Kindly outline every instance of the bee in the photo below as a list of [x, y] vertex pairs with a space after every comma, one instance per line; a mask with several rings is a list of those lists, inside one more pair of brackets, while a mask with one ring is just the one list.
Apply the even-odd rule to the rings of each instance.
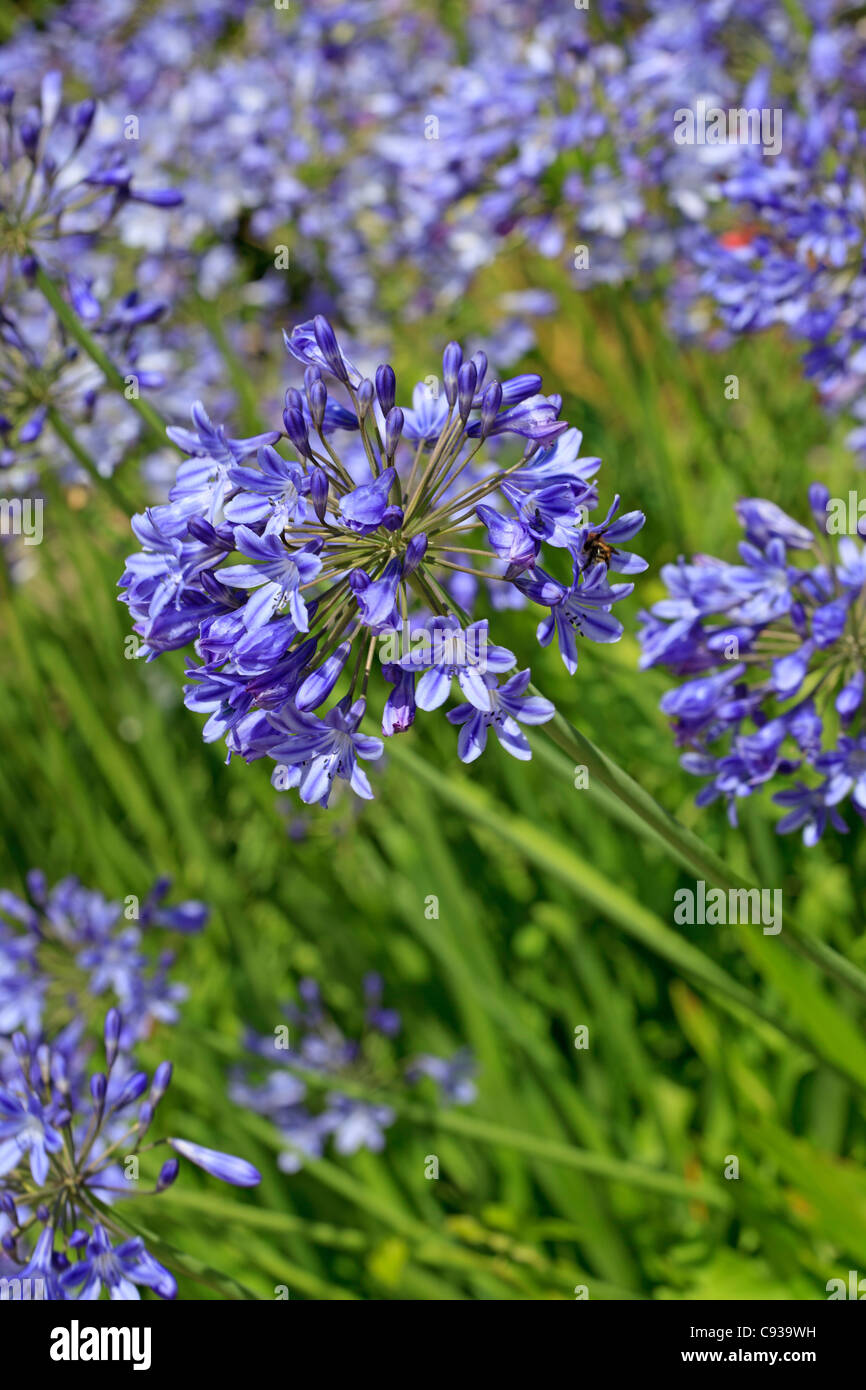
[[598, 532], [589, 532], [584, 545], [584, 550], [588, 563], [593, 564], [603, 562], [608, 569], [612, 558], [617, 553], [616, 548], [605, 542]]

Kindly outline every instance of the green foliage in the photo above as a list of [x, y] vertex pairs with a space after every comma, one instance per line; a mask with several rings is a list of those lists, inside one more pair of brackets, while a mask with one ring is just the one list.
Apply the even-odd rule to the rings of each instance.
[[[0, 883], [18, 889], [28, 868], [40, 866], [52, 881], [70, 872], [111, 895], [143, 894], [157, 873], [173, 874], [179, 895], [204, 897], [214, 908], [210, 927], [183, 945], [177, 972], [192, 988], [180, 1028], [156, 1032], [143, 1049], [148, 1066], [169, 1055], [177, 1069], [164, 1118], [170, 1132], [248, 1156], [265, 1175], [256, 1192], [228, 1193], [187, 1168], [173, 1190], [135, 1209], [179, 1277], [182, 1297], [427, 1299], [569, 1299], [585, 1284], [591, 1298], [825, 1298], [826, 1280], [866, 1266], [863, 999], [780, 940], [751, 929], [673, 926], [673, 895], [685, 872], [597, 780], [577, 790], [570, 759], [541, 743], [531, 765], [513, 763], [495, 745], [468, 771], [457, 762], [454, 731], [422, 716], [375, 778], [378, 801], [361, 810], [343, 797], [330, 813], [302, 810], [271, 791], [265, 766], [223, 765], [221, 750], [201, 744], [199, 719], [181, 707], [182, 660], [127, 660], [127, 611], [116, 602], [116, 584], [131, 538], [114, 496], [53, 488], [35, 577], [13, 590], [4, 575], [0, 655]], [[398, 372], [424, 374], [421, 346], [475, 327], [489, 288], [548, 283], [560, 292], [561, 313], [538, 326], [539, 350], [525, 362], [565, 397], [564, 415], [584, 428], [586, 449], [603, 457], [603, 500], [614, 488], [649, 515], [642, 551], [653, 561], [625, 614], [632, 632], [637, 609], [660, 595], [659, 566], [682, 552], [732, 553], [738, 533], [731, 508], [740, 493], [761, 493], [800, 513], [813, 475], [847, 491], [852, 465], [781, 343], [762, 337], [714, 359], [674, 347], [654, 306], [605, 293], [582, 296], [526, 260], [498, 267], [451, 321], [408, 332], [394, 346]], [[384, 1154], [310, 1162], [294, 1177], [276, 1169], [279, 1140], [267, 1124], [229, 1103], [225, 1075], [242, 1055], [243, 1026], [272, 1030], [300, 975], [315, 974], [339, 1010], [357, 1001], [364, 972], [380, 970], [412, 1051], [473, 1049], [480, 1063], [479, 1100], [468, 1110], [438, 1110], [431, 1091], [400, 1101]], [[665, 678], [638, 672], [633, 638], [614, 648], [587, 645], [572, 681], [553, 652], [537, 653], [528, 616], [504, 613], [496, 636], [532, 662], [535, 682], [565, 715], [744, 878], [782, 887], [803, 935], [865, 966], [862, 837], [832, 838], [811, 852], [775, 836], [768, 805], [751, 805], [743, 831], [732, 831], [717, 808], [699, 814], [657, 706]], [[145, 502], [133, 458], [116, 479], [124, 495]], [[739, 375], [740, 400], [725, 400], [724, 378]], [[439, 1157], [439, 1180], [424, 1177], [429, 1154]], [[438, 919], [424, 915], [428, 895], [439, 898]]]

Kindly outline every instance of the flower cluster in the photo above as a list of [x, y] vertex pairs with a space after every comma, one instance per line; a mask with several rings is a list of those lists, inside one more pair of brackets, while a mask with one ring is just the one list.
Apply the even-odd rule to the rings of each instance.
[[[23, 202], [7, 244], [23, 246], [22, 216], [47, 253], [107, 214], [121, 243], [137, 252], [149, 297], [178, 301], [191, 290], [270, 314], [289, 297], [306, 314], [338, 304], [343, 321], [382, 340], [395, 313], [403, 319], [456, 303], [479, 269], [518, 245], [568, 266], [576, 289], [632, 279], [667, 290], [671, 323], [681, 334], [715, 342], [777, 323], [807, 345], [803, 366], [829, 408], [854, 414], [851, 448], [866, 450], [862, 341], [864, 190], [857, 163], [864, 139], [861, 101], [866, 47], [842, 0], [808, 4], [798, 20], [781, 0], [635, 6], [604, 0], [583, 11], [557, 4], [472, 1], [459, 37], [431, 14], [392, 0], [383, 5], [327, 0], [315, 8], [252, 7], [229, 0], [206, 7], [168, 0], [143, 12], [129, 0], [117, 0], [108, 24], [92, 0], [72, 0], [44, 26], [20, 29], [0, 56], [0, 77], [25, 87], [44, 77], [40, 107], [11, 125], [6, 163], [19, 171], [46, 152], [37, 222]], [[110, 142], [91, 168], [79, 151], [69, 170], [57, 153], [93, 120], [91, 103], [66, 114], [59, 95], [59, 67], [101, 99], [112, 137], [133, 111], [137, 168], [158, 185], [170, 166], [183, 189], [183, 206], [172, 190], [140, 193]], [[496, 306], [498, 361], [515, 361], [532, 334], [503, 298]], [[680, 142], [677, 119], [704, 110], [747, 115], [745, 130], [715, 127]], [[780, 146], [768, 149], [761, 127], [762, 113], [778, 113]]]
[[[176, 1277], [148, 1251], [143, 1239], [124, 1229], [123, 1202], [137, 1191], [129, 1176], [138, 1173], [139, 1156], [163, 1145], [218, 1179], [243, 1188], [260, 1182], [258, 1171], [245, 1160], [175, 1137], [145, 1142], [172, 1075], [171, 1063], [162, 1061], [151, 1077], [136, 1068], [122, 1047], [123, 1022], [118, 1010], [110, 1009], [104, 1022], [105, 1068], [87, 1077], [74, 1033], [64, 1032], [51, 1043], [34, 1043], [18, 1032], [13, 1039], [15, 1066], [0, 1081], [0, 1247], [0, 1299], [96, 1300], [105, 1289], [111, 1300], [139, 1300], [139, 1287], [148, 1288], [164, 1299], [176, 1296]], [[164, 1191], [179, 1176], [179, 1158], [167, 1157], [147, 1195]]]
[[168, 977], [174, 953], [162, 950], [156, 962], [141, 948], [149, 928], [195, 933], [205, 925], [209, 911], [202, 903], [191, 901], [169, 906], [165, 901], [170, 885], [168, 879], [158, 881], [144, 902], [130, 896], [123, 903], [111, 901], [69, 877], [49, 889], [41, 872], [28, 874], [28, 900], [6, 890], [0, 891], [0, 1075], [4, 1057], [4, 1040], [20, 1029], [34, 1042], [65, 1028], [73, 1021], [83, 1022], [96, 1006], [102, 1014], [106, 994], [115, 1002], [122, 1025], [122, 1045], [127, 1048], [148, 1034], [155, 1022], [175, 1022], [178, 1004], [187, 996], [186, 988]]
[[97, 445], [103, 473], [109, 473], [137, 437], [126, 406], [118, 419], [105, 409], [98, 425], [92, 429], [98, 396], [105, 384], [103, 372], [70, 336], [59, 312], [44, 296], [36, 272], [47, 271], [71, 318], [78, 318], [135, 393], [164, 385], [165, 374], [147, 361], [154, 345], [141, 342], [143, 333], [163, 317], [168, 304], [161, 294], [144, 294], [136, 286], [117, 292], [112, 239], [121, 211], [132, 204], [159, 211], [180, 205], [183, 197], [172, 188], [139, 189], [117, 139], [108, 137], [100, 129], [98, 105], [91, 97], [71, 107], [64, 102], [61, 73], [53, 68], [42, 77], [37, 105], [23, 104], [13, 88], [0, 81], [0, 388], [0, 469], [6, 470], [5, 485], [18, 493], [37, 487], [42, 466], [49, 458], [55, 471], [81, 477], [80, 442], [70, 444], [69, 427], [84, 424], [90, 445]]
[[133, 185], [131, 169], [116, 149], [107, 149], [91, 139], [97, 108], [95, 100], [88, 99], [71, 108], [64, 104], [62, 75], [52, 70], [42, 78], [39, 105], [18, 110], [15, 89], [4, 84], [0, 89], [0, 225], [0, 286], [4, 289], [15, 272], [30, 277], [40, 263], [64, 269], [103, 232], [122, 206], [130, 200], [158, 207], [176, 206], [183, 200], [177, 191], [166, 188], [143, 190]]
[[832, 503], [825, 485], [814, 483], [809, 494], [814, 526], [803, 526], [768, 499], [741, 499], [736, 512], [745, 532], [738, 565], [702, 554], [662, 570], [669, 596], [642, 615], [642, 666], [661, 665], [688, 679], [665, 695], [660, 706], [671, 719], [678, 744], [689, 749], [682, 759], [683, 768], [708, 780], [696, 798], [700, 806], [724, 798], [732, 824], [736, 824], [736, 800], [805, 771], [772, 798], [787, 811], [776, 827], [781, 834], [802, 829], [805, 844], [815, 845], [829, 821], [838, 832], [848, 829], [837, 808], [849, 799], [854, 812], [866, 820], [866, 737], [862, 709], [866, 671], [864, 621], [866, 598], [866, 552], [858, 534], [838, 534], [841, 502]]
[[748, 106], [759, 111], [776, 110], [782, 134], [781, 151], [765, 159], [759, 146], [742, 146], [739, 159], [727, 169], [719, 189], [725, 214], [715, 217], [695, 244], [694, 260], [699, 272], [698, 292], [710, 298], [728, 335], [779, 325], [803, 348], [804, 373], [815, 384], [825, 408], [834, 413], [845, 411], [857, 421], [846, 442], [866, 461], [866, 362], [862, 326], [866, 305], [866, 276], [862, 273], [866, 240], [866, 184], [861, 167], [865, 142], [862, 93], [866, 64], [866, 45], [858, 27], [833, 21], [829, 12], [804, 50], [801, 39], [791, 43], [774, 72], [761, 71], [747, 90]]
[[[104, 374], [70, 338], [37, 290], [18, 289], [14, 304], [6, 303], [0, 313], [0, 385], [3, 407], [0, 417], [0, 466], [5, 487], [22, 493], [39, 485], [42, 458], [51, 455], [56, 473], [64, 480], [88, 479], [79, 462], [53, 426], [56, 419], [78, 431], [82, 442], [99, 456], [102, 474], [110, 475], [136, 439], [135, 419], [128, 407], [103, 394]], [[144, 333], [161, 319], [167, 306], [164, 300], [142, 298], [136, 289], [107, 304], [98, 298], [92, 278], [73, 273], [67, 281], [71, 305], [136, 392], [160, 389], [167, 379]]]
[[[485, 353], [466, 358], [456, 341], [444, 348], [441, 377], [415, 385], [411, 404], [398, 405], [396, 373], [384, 363], [366, 378], [344, 354], [329, 323], [320, 316], [286, 335], [287, 348], [305, 367], [304, 390], [288, 389], [280, 429], [248, 439], [232, 438], [196, 405], [192, 430], [170, 429], [170, 436], [190, 457], [180, 467], [169, 500], [132, 520], [142, 551], [130, 557], [120, 582], [146, 657], [194, 644], [200, 661], [189, 664], [188, 708], [208, 715], [204, 740], [225, 739], [230, 754], [275, 761], [274, 786], [298, 788], [302, 801], [327, 805], [334, 778], [346, 779], [361, 798], [373, 795], [361, 762], [381, 757], [383, 739], [362, 729], [374, 666], [389, 688], [379, 723], [385, 737], [407, 730], [421, 710], [442, 707], [456, 683], [463, 699], [446, 717], [459, 728], [458, 753], [465, 763], [482, 754], [490, 729], [513, 757], [528, 759], [531, 747], [519, 725], [547, 721], [554, 713], [551, 703], [529, 692], [530, 671], [518, 670], [514, 653], [488, 641], [488, 620], [469, 615], [480, 591], [490, 593], [493, 604], [533, 602], [542, 612], [537, 638], [546, 647], [555, 637], [568, 671], [577, 669], [579, 637], [613, 643], [624, 631], [611, 609], [634, 589], [630, 582], [610, 582], [609, 573], [635, 575], [647, 562], [621, 548], [644, 524], [642, 512], [621, 513], [619, 496], [596, 522], [598, 458], [580, 456], [581, 434], [559, 418], [561, 398], [544, 396], [538, 375], [489, 380]], [[287, 458], [275, 447], [284, 436], [294, 457]], [[521, 447], [513, 458], [502, 454], [515, 439]]]
[[[299, 982], [300, 1004], [286, 1007], [289, 1026], [279, 1025], [271, 1036], [248, 1035], [247, 1046], [258, 1060], [255, 1080], [241, 1070], [234, 1075], [230, 1091], [233, 1100], [273, 1122], [287, 1146], [277, 1162], [284, 1172], [296, 1173], [305, 1159], [320, 1157], [329, 1138], [338, 1154], [351, 1155], [362, 1149], [380, 1153], [385, 1145], [385, 1132], [397, 1117], [392, 1105], [357, 1098], [350, 1083], [384, 1090], [401, 1081], [412, 1083], [425, 1076], [433, 1080], [443, 1102], [469, 1105], [476, 1097], [472, 1054], [463, 1049], [449, 1059], [426, 1054], [410, 1059], [397, 1071], [387, 1043], [401, 1033], [400, 1014], [382, 1005], [383, 981], [373, 973], [364, 980], [365, 1030], [359, 1039], [347, 1037], [323, 1006], [318, 985], [311, 978]], [[262, 1061], [268, 1064], [263, 1079], [259, 1079]]]

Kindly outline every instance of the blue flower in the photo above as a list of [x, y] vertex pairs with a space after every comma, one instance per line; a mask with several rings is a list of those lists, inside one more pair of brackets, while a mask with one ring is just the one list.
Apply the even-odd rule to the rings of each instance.
[[488, 687], [484, 679], [485, 673], [500, 674], [511, 669], [517, 663], [514, 655], [509, 649], [488, 642], [489, 621], [483, 618], [463, 629], [455, 618], [431, 618], [424, 626], [412, 632], [412, 650], [400, 660], [406, 670], [423, 673], [418, 681], [415, 697], [418, 706], [427, 712], [440, 707], [450, 695], [455, 676], [463, 696], [481, 710], [487, 709], [489, 702]]
[[427, 1076], [435, 1082], [443, 1099], [454, 1104], [471, 1104], [477, 1097], [477, 1087], [473, 1078], [477, 1069], [476, 1061], [468, 1050], [462, 1049], [449, 1059], [423, 1054], [414, 1059], [407, 1070], [407, 1079], [413, 1080], [421, 1076]]
[[232, 524], [250, 526], [265, 519], [270, 530], [279, 533], [287, 529], [296, 518], [304, 518], [304, 495], [309, 493], [309, 483], [298, 464], [283, 459], [272, 446], [262, 446], [257, 452], [258, 469], [239, 465], [229, 468], [229, 481], [239, 489], [224, 505], [225, 518]]
[[315, 553], [301, 548], [291, 554], [278, 537], [270, 532], [260, 537], [247, 526], [239, 526], [236, 533], [236, 543], [241, 554], [260, 563], [249, 565], [233, 565], [216, 570], [222, 582], [230, 588], [259, 589], [259, 593], [247, 603], [244, 612], [245, 627], [256, 631], [287, 605], [293, 622], [299, 632], [307, 632], [309, 624], [308, 610], [300, 591], [301, 585], [309, 583], [321, 570], [323, 564]]
[[342, 702], [329, 711], [323, 720], [310, 715], [291, 716], [284, 711], [282, 715], [272, 717], [271, 722], [278, 735], [269, 751], [271, 757], [282, 765], [277, 786], [297, 785], [302, 802], [327, 806], [335, 777], [349, 782], [357, 795], [368, 800], [373, 795], [367, 777], [357, 759], [374, 760], [381, 756], [384, 748], [382, 739], [358, 731], [365, 711], [365, 701], [359, 700], [350, 705]]
[[[112, 1247], [100, 1215], [105, 1203], [133, 1195], [113, 1156], [121, 1143], [124, 1156], [136, 1156], [167, 1142], [183, 1157], [222, 1180], [238, 1186], [254, 1186], [261, 1178], [248, 1161], [177, 1138], [144, 1143], [169, 1084], [173, 1070], [168, 1062], [161, 1063], [151, 1076], [135, 1068], [119, 1011], [111, 1009], [104, 1021], [105, 1071], [88, 1074], [88, 1054], [78, 1021], [47, 1042], [30, 1042], [19, 1032], [12, 1040], [13, 1067], [0, 1067], [0, 1206], [4, 1223], [3, 1245], [23, 1278], [42, 1279], [44, 1297], [96, 1299], [104, 1286], [112, 1299], [136, 1299], [139, 1285], [149, 1287], [162, 1298], [175, 1297], [175, 1278], [147, 1251], [145, 1241], [134, 1234]], [[150, 1194], [163, 1192], [178, 1177], [178, 1160], [164, 1162]], [[123, 1201], [114, 1210], [110, 1229], [124, 1231]]]
[[252, 1164], [243, 1159], [184, 1140], [170, 1137], [167, 1142], [176, 1152], [208, 1173], [233, 1186], [248, 1187], [258, 1185], [262, 1177]]
[[585, 636], [596, 642], [609, 643], [619, 641], [624, 627], [610, 612], [612, 605], [628, 596], [633, 590], [633, 584], [608, 585], [607, 567], [602, 561], [583, 573], [576, 569], [574, 582], [570, 589], [559, 586], [541, 571], [536, 571], [519, 585], [532, 598], [551, 605], [551, 614], [538, 625], [537, 638], [542, 646], [547, 646], [556, 634], [564, 666], [573, 674], [578, 664], [577, 636]]
[[[264, 1063], [268, 1068], [263, 1082], [248, 1079], [245, 1071], [235, 1071], [229, 1088], [232, 1099], [273, 1123], [287, 1147], [277, 1160], [281, 1170], [292, 1175], [301, 1169], [304, 1158], [320, 1158], [330, 1138], [337, 1154], [349, 1157], [364, 1148], [377, 1153], [385, 1149], [386, 1131], [394, 1124], [398, 1111], [388, 1101], [395, 1085], [393, 1068], [382, 1069], [382, 1050], [394, 1047], [402, 1029], [399, 1013], [383, 1006], [384, 980], [375, 972], [364, 978], [364, 1030], [359, 1038], [348, 1037], [323, 1005], [317, 982], [307, 979], [299, 983], [300, 1004], [284, 1009], [292, 1024], [291, 1047], [275, 1046], [274, 1035], [248, 1035], [247, 1044], [257, 1071]], [[464, 1048], [449, 1061], [426, 1053], [401, 1066], [398, 1076], [410, 1085], [423, 1076], [432, 1076], [444, 1100], [468, 1105], [477, 1095], [472, 1078], [476, 1069], [472, 1055]], [[348, 1083], [360, 1080], [381, 1093], [381, 1099], [364, 1099], [348, 1094]], [[316, 1075], [319, 1084], [307, 1088], [304, 1075]], [[368, 1046], [373, 1034], [378, 1034], [374, 1047]]]
[[82, 1301], [92, 1301], [99, 1298], [101, 1290], [105, 1287], [111, 1300], [140, 1301], [139, 1285], [151, 1288], [163, 1298], [172, 1299], [176, 1296], [177, 1286], [173, 1275], [155, 1260], [145, 1248], [144, 1241], [139, 1237], [134, 1237], [113, 1248], [104, 1229], [100, 1224], [95, 1224], [86, 1246], [86, 1256], [61, 1274], [59, 1282], [64, 1291], [81, 1289], [75, 1296]]
[[[373, 795], [359, 761], [381, 757], [383, 742], [360, 726], [375, 700], [380, 731], [391, 738], [411, 727], [418, 709], [431, 712], [446, 703], [455, 677], [464, 696], [483, 718], [460, 736], [463, 749], [473, 746], [493, 709], [493, 725], [521, 758], [530, 748], [495, 703], [518, 692], [508, 682], [497, 695], [495, 678], [516, 666], [515, 654], [487, 640], [487, 618], [468, 611], [487, 593], [493, 610], [532, 602], [550, 610], [537, 632], [543, 646], [556, 632], [568, 670], [577, 668], [577, 637], [612, 643], [624, 630], [610, 609], [632, 592], [632, 584], [608, 584], [608, 570], [637, 574], [646, 562], [619, 548], [644, 525], [642, 512], [621, 513], [619, 496], [597, 525], [589, 517], [598, 502], [598, 459], [581, 457], [581, 435], [560, 419], [561, 398], [543, 394], [536, 374], [489, 380], [488, 357], [450, 342], [443, 351], [441, 391], [416, 383], [410, 408], [398, 404], [398, 378], [389, 363], [379, 364], [374, 380], [361, 376], [327, 320], [317, 315], [285, 336], [290, 354], [305, 365], [303, 388], [288, 387], [283, 414], [285, 456], [277, 433], [236, 440], [195, 405], [192, 430], [171, 429], [171, 439], [192, 456], [180, 465], [168, 502], [133, 521], [142, 552], [130, 559], [120, 585], [148, 657], [192, 645], [201, 664], [190, 662], [186, 706], [207, 716], [203, 738], [225, 740], [228, 756], [276, 761], [273, 784], [326, 807], [334, 779], [345, 780], [362, 799]], [[542, 568], [547, 546], [569, 552], [573, 582], [564, 586]], [[516, 707], [525, 720], [543, 706], [521, 701]], [[343, 432], [351, 437], [341, 453], [337, 440]]]
[[38, 1096], [28, 1091], [22, 1097], [11, 1091], [0, 1089], [0, 1177], [17, 1167], [26, 1153], [34, 1182], [41, 1187], [48, 1176], [50, 1155], [59, 1153], [63, 1145], [62, 1137], [56, 1125], [56, 1115], [40, 1101]]
[[787, 834], [802, 829], [803, 844], [812, 848], [821, 838], [829, 820], [837, 832], [845, 834], [849, 832], [847, 825], [832, 805], [828, 804], [823, 788], [810, 788], [798, 781], [794, 786], [774, 794], [773, 801], [780, 806], [792, 808], [777, 822], [776, 829], [779, 834]]
[[390, 1106], [370, 1104], [334, 1093], [328, 1097], [328, 1108], [323, 1118], [324, 1130], [333, 1135], [336, 1152], [344, 1156], [353, 1155], [363, 1148], [377, 1154], [385, 1148], [385, 1130], [395, 1122], [395, 1112]]
[[[47, 1225], [39, 1235], [30, 1258], [22, 1267], [14, 1267], [14, 1278], [18, 1279], [25, 1288], [29, 1285], [34, 1297], [47, 1301], [64, 1301], [67, 1296], [62, 1283], [62, 1275], [67, 1262], [54, 1251], [55, 1234], [51, 1226]], [[6, 1298], [5, 1292], [0, 1292], [0, 1298]]]
[[500, 687], [492, 674], [484, 677], [488, 693], [488, 704], [486, 710], [469, 703], [459, 705], [448, 713], [449, 722], [461, 726], [458, 741], [458, 755], [464, 763], [473, 762], [486, 748], [488, 730], [492, 727], [501, 746], [516, 759], [527, 760], [531, 757], [530, 745], [519, 727], [520, 722], [532, 725], [545, 723], [555, 715], [554, 705], [542, 697], [524, 695], [532, 675], [527, 669], [513, 675]]
[[[662, 573], [672, 595], [643, 616], [643, 665], [666, 664], [679, 675], [698, 675], [663, 696], [661, 709], [673, 719], [677, 742], [689, 746], [681, 764], [695, 775], [709, 779], [696, 798], [702, 806], [724, 797], [730, 819], [736, 824], [736, 799], [749, 796], [770, 782], [810, 767], [817, 781], [800, 781], [775, 793], [772, 800], [788, 810], [777, 826], [780, 834], [802, 829], [804, 844], [814, 846], [829, 824], [842, 834], [848, 829], [834, 808], [850, 797], [854, 811], [866, 819], [866, 737], [863, 733], [863, 697], [866, 681], [857, 614], [866, 583], [861, 545], [848, 537], [841, 537], [834, 557], [826, 525], [826, 489], [816, 483], [809, 491], [810, 507], [819, 530], [818, 536], [765, 499], [743, 499], [737, 512], [751, 539], [740, 545], [743, 567], [704, 556], [691, 565], [668, 566]], [[728, 746], [720, 755], [712, 747], [725, 739]]]

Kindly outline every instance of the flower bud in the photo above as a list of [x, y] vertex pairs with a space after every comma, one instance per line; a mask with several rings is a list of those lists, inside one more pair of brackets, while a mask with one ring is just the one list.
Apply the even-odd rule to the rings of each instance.
[[486, 438], [492, 429], [501, 406], [503, 393], [501, 384], [497, 381], [492, 381], [485, 390], [482, 399], [481, 428], [481, 439]]
[[428, 543], [426, 534], [421, 533], [412, 537], [407, 546], [403, 569], [404, 578], [415, 570], [426, 552]]
[[329, 483], [327, 475], [321, 467], [315, 467], [311, 470], [310, 479], [310, 495], [315, 513], [320, 521], [324, 521], [326, 513], [329, 491]]
[[386, 438], [385, 442], [386, 454], [389, 461], [393, 458], [404, 426], [404, 413], [400, 407], [395, 407], [389, 411], [386, 421]]
[[470, 361], [462, 365], [458, 373], [458, 392], [457, 396], [458, 410], [461, 420], [465, 421], [468, 417], [473, 406], [477, 382], [477, 370], [474, 363]]
[[449, 405], [453, 406], [457, 398], [458, 380], [458, 373], [463, 360], [462, 348], [455, 340], [447, 344], [443, 354], [443, 375], [445, 392]]
[[164, 1163], [161, 1169], [156, 1183], [157, 1191], [163, 1191], [173, 1184], [178, 1175], [180, 1166], [179, 1161], [175, 1158], [171, 1158]]
[[394, 408], [396, 399], [396, 377], [393, 369], [388, 363], [378, 367], [375, 375], [376, 391], [381, 409], [386, 416]]
[[313, 382], [308, 391], [308, 397], [311, 417], [316, 428], [321, 431], [323, 425], [328, 396], [327, 389], [323, 381], [320, 379]]
[[120, 1013], [116, 1008], [112, 1008], [107, 1011], [104, 1026], [104, 1038], [107, 1070], [110, 1071], [114, 1064], [117, 1054], [122, 1022]]
[[328, 367], [339, 380], [345, 383], [349, 380], [344, 361], [334, 330], [326, 319], [318, 314], [314, 319], [313, 326], [316, 341]]
[[368, 378], [364, 378], [359, 385], [357, 392], [358, 415], [360, 420], [364, 420], [372, 405], [374, 394], [374, 387], [372, 381]]

